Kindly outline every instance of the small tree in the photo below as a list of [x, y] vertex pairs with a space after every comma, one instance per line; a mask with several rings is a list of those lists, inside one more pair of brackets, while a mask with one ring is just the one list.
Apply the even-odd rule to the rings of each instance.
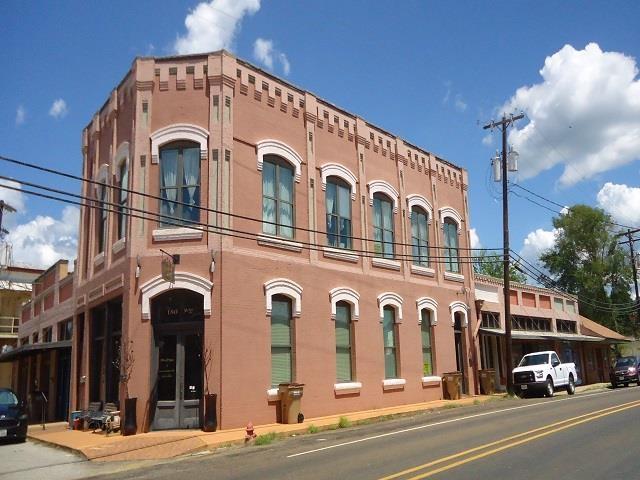
[[[500, 279], [503, 278], [503, 268], [504, 263], [502, 254], [489, 254], [485, 251], [478, 252], [474, 250], [474, 258], [473, 265], [474, 273], [485, 275]], [[519, 283], [526, 283], [526, 276], [517, 270], [515, 264], [511, 262], [510, 265], [510, 280]]]
[[124, 349], [124, 350], [119, 357], [121, 359], [120, 372], [120, 382], [124, 385], [125, 393], [125, 398], [129, 398], [129, 392], [128, 385], [131, 378], [132, 373], [135, 362], [135, 359], [133, 345], [133, 341], [129, 341], [129, 348]]

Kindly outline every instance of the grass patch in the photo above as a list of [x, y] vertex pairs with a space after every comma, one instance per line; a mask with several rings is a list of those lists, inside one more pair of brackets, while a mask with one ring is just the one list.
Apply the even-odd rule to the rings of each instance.
[[276, 439], [277, 435], [275, 432], [270, 432], [265, 434], [257, 436], [254, 443], [259, 446], [266, 445], [270, 444]]
[[481, 403], [482, 402], [478, 399], [474, 399], [473, 404], [474, 405], [480, 405]]
[[338, 424], [338, 428], [347, 428], [351, 426], [351, 421], [347, 418], [343, 416], [341, 417], [340, 418]]
[[318, 432], [319, 430], [319, 428], [312, 424], [308, 427], [308, 433], [313, 434]]
[[458, 408], [462, 405], [455, 403], [446, 403], [443, 408], [446, 409], [453, 409]]

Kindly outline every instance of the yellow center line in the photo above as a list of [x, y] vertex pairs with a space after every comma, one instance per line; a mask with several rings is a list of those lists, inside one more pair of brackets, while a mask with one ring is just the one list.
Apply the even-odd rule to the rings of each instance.
[[[492, 450], [488, 453], [479, 455], [451, 464], [418, 477], [413, 477], [416, 479], [435, 474], [448, 469], [487, 455], [503, 450], [567, 428], [607, 415], [638, 406], [640, 406], [640, 401], [637, 400], [595, 411], [553, 423], [482, 445], [416, 466], [379, 479], [380, 480], [390, 480], [416, 472], [466, 455], [526, 436], [528, 438], [512, 444]], [[531, 437], [527, 436], [568, 423], [575, 422], [560, 428]]]

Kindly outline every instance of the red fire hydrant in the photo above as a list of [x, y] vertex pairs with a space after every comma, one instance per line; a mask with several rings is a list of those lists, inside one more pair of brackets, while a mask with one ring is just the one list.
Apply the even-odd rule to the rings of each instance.
[[251, 421], [247, 425], [246, 429], [245, 442], [249, 441], [257, 436], [254, 431], [254, 427]]

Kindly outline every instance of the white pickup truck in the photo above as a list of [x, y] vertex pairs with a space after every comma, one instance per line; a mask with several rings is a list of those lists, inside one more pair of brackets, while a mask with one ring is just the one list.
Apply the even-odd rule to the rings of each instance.
[[575, 384], [577, 377], [575, 363], [561, 363], [555, 351], [543, 351], [528, 354], [523, 357], [518, 366], [513, 371], [513, 380], [516, 393], [522, 395], [532, 391], [543, 392], [545, 396], [550, 397], [554, 395], [554, 391], [559, 388], [563, 388], [572, 396], [575, 392]]

